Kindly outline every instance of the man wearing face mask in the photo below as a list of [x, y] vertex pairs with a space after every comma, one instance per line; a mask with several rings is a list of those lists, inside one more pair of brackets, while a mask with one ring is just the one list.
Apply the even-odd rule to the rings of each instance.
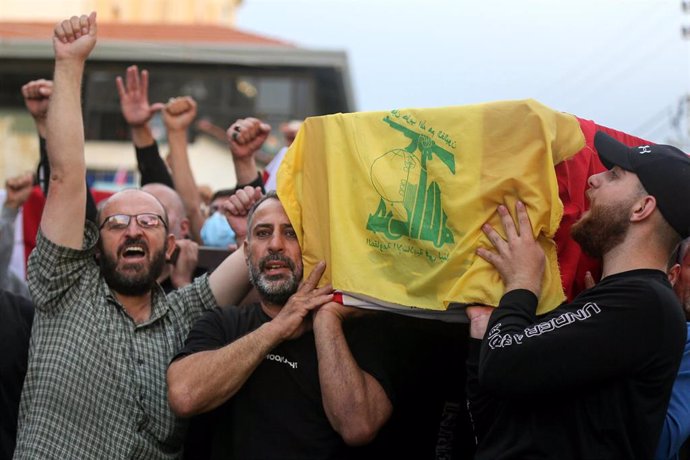
[[234, 232], [228, 223], [226, 218], [222, 211], [222, 205], [225, 200], [235, 192], [234, 190], [220, 190], [213, 194], [210, 209], [210, 215], [206, 220], [201, 230], [201, 235], [204, 245], [214, 247], [229, 249], [235, 249], [237, 244]]
[[[256, 164], [255, 155], [266, 140], [271, 130], [270, 125], [266, 124], [255, 118], [237, 119], [226, 131], [226, 137], [230, 151], [233, 157], [237, 179], [237, 184], [246, 184], [253, 187], [259, 187], [264, 192], [264, 186]], [[209, 217], [205, 221], [201, 231], [201, 235], [204, 245], [235, 250], [241, 241], [237, 241], [237, 237], [227, 221], [223, 212], [223, 203], [238, 190], [243, 186], [239, 185], [234, 189], [225, 189], [216, 191], [212, 198]]]
[[238, 184], [235, 189], [225, 189], [216, 191], [212, 198], [209, 216], [206, 220], [201, 230], [201, 235], [204, 245], [208, 246], [234, 250], [239, 243], [234, 232], [228, 223], [223, 211], [223, 203], [238, 190], [245, 184], [254, 187], [259, 187], [264, 192], [264, 185], [256, 164], [255, 155], [266, 140], [271, 130], [270, 126], [254, 118], [237, 119], [226, 131], [226, 137], [230, 151], [232, 155]]

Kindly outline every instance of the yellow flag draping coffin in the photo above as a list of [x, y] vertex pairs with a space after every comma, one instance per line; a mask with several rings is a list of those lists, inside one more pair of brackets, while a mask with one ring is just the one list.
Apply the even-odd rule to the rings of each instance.
[[498, 271], [474, 253], [478, 247], [493, 247], [480, 229], [486, 221], [503, 233], [496, 211], [498, 204], [506, 203], [513, 214], [516, 199], [526, 203], [535, 236], [548, 255], [538, 312], [546, 312], [564, 301], [553, 238], [563, 212], [553, 165], [570, 157], [584, 147], [585, 140], [576, 117], [553, 110], [531, 99], [432, 109], [410, 109], [333, 115], [307, 118], [278, 172], [278, 193], [297, 232], [302, 249], [307, 274], [320, 259], [328, 263], [322, 281], [349, 295], [389, 305], [444, 311], [450, 303], [497, 305], [504, 290]]

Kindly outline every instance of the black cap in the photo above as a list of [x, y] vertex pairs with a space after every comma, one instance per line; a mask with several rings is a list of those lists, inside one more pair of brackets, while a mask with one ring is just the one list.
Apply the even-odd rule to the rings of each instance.
[[603, 164], [609, 169], [618, 166], [637, 175], [645, 190], [656, 199], [657, 206], [665, 220], [684, 238], [690, 236], [690, 157], [675, 147], [667, 145], [655, 144], [644, 145], [635, 147], [629, 147], [603, 132], [599, 131], [595, 134], [594, 143]]

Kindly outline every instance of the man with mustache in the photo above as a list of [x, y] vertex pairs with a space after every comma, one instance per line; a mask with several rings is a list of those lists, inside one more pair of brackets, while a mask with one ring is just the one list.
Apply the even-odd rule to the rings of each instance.
[[302, 284], [302, 254], [296, 234], [277, 196], [273, 191], [256, 202], [249, 213], [244, 251], [252, 283], [258, 292], [260, 303], [244, 307], [217, 308], [207, 313], [194, 325], [183, 348], [168, 369], [169, 400], [174, 411], [183, 417], [212, 411], [212, 439], [209, 445], [211, 458], [276, 458], [343, 458], [347, 445], [362, 445], [372, 440], [391, 414], [392, 407], [383, 367], [379, 362], [386, 353], [375, 347], [374, 331], [364, 334], [360, 328], [366, 317], [345, 321], [349, 317], [357, 315], [358, 310], [332, 302], [332, 288], [328, 285], [314, 289], [326, 265], [322, 261]]
[[665, 274], [667, 260], [679, 240], [690, 235], [690, 158], [675, 147], [661, 145], [625, 146], [601, 131], [595, 135], [595, 146], [607, 171], [590, 177], [588, 194], [591, 208], [572, 229], [572, 236], [589, 255], [602, 258], [603, 270], [601, 282], [541, 317], [534, 316], [545, 264], [544, 253], [534, 239], [524, 204], [517, 202], [517, 227], [505, 206], [498, 209], [506, 235], [506, 240], [487, 224], [484, 229], [496, 251], [479, 248], [477, 254], [496, 267], [505, 285], [505, 293], [495, 311], [484, 307], [468, 308], [471, 340], [468, 364], [468, 395], [478, 437], [477, 459], [530, 458], [587, 459], [600, 458], [653, 459], [686, 338], [686, 326], [681, 307]]
[[83, 125], [80, 96], [85, 61], [96, 43], [96, 14], [65, 20], [55, 26], [53, 41], [55, 56], [54, 86], [47, 118], [48, 156], [51, 168], [50, 185], [37, 239], [37, 245], [30, 258], [28, 271], [29, 285], [36, 307], [28, 366], [20, 406], [16, 459], [117, 458], [168, 459], [181, 457], [185, 425], [170, 409], [166, 392], [165, 371], [171, 357], [182, 344], [192, 324], [204, 310], [238, 301], [246, 292], [245, 283], [230, 278], [230, 274], [246, 271], [241, 254], [231, 256], [209, 276], [203, 276], [166, 297], [156, 280], [176, 246], [165, 208], [152, 194], [139, 190], [127, 190], [114, 194], [101, 206], [95, 223], [85, 220], [86, 196]]

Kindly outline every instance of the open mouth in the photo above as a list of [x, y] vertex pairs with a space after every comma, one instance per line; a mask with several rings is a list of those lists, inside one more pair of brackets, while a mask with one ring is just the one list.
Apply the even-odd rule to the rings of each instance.
[[294, 264], [290, 260], [283, 256], [277, 255], [273, 255], [275, 256], [270, 256], [264, 259], [260, 265], [261, 270], [268, 275], [281, 273], [286, 271], [291, 272], [293, 268]]
[[142, 258], [146, 256], [146, 250], [144, 246], [140, 244], [132, 244], [124, 246], [120, 253], [122, 258], [127, 259], [135, 259]]
[[285, 271], [289, 271], [289, 265], [278, 261], [274, 261], [265, 264], [263, 270], [266, 274], [275, 274], [279, 272]]

